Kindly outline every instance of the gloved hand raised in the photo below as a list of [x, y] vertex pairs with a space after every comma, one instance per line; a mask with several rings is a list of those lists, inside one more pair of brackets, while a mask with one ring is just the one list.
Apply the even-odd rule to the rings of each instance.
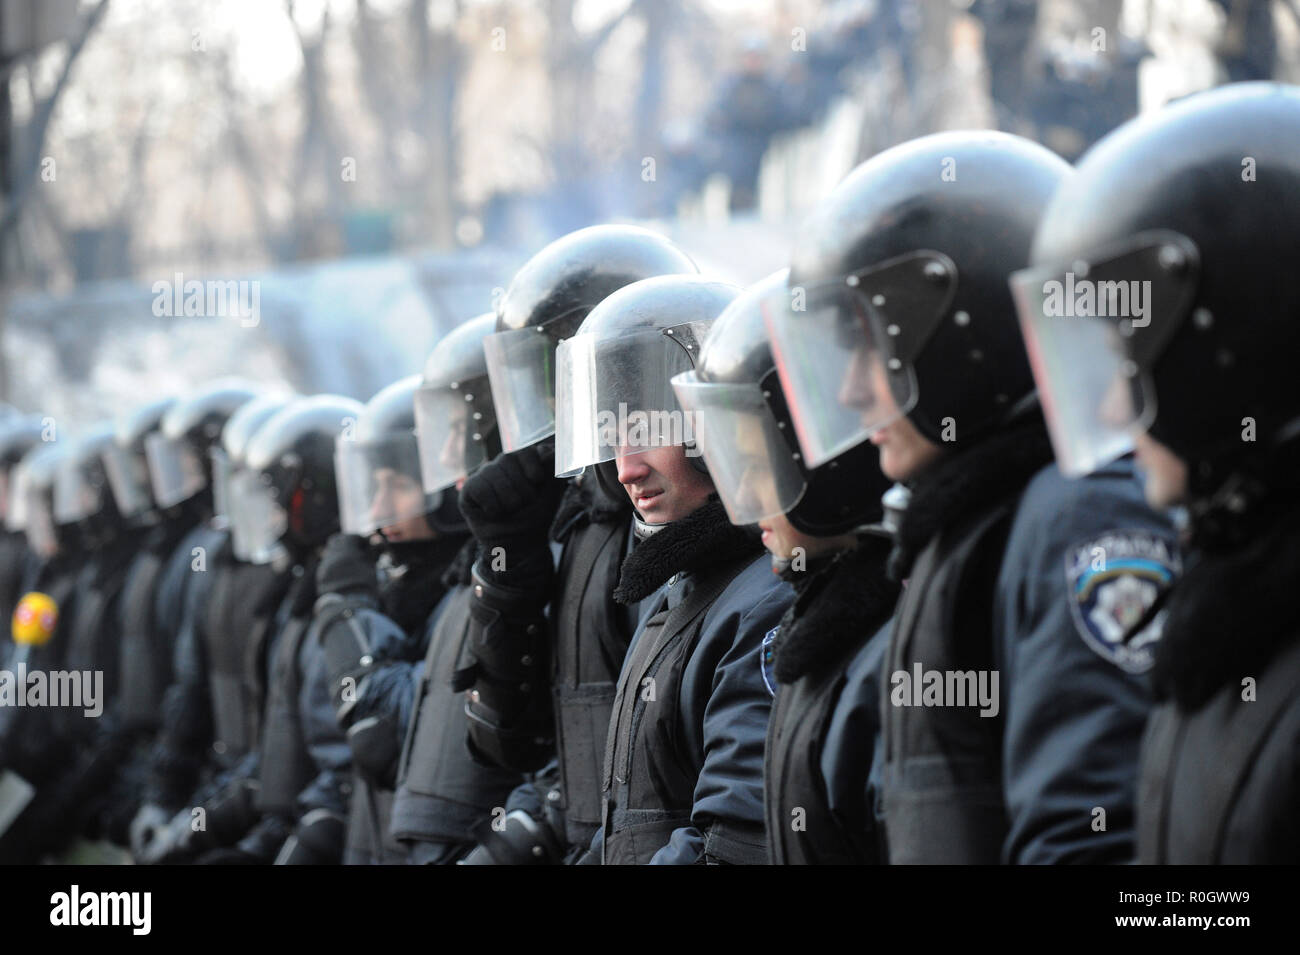
[[552, 442], [545, 441], [516, 452], [501, 454], [469, 477], [460, 493], [460, 507], [472, 533], [489, 556], [496, 547], [504, 548], [507, 555], [516, 552], [516, 560], [522, 560], [525, 554], [546, 548], [548, 532], [567, 484], [566, 480], [554, 478], [554, 448]]
[[365, 538], [354, 535], [336, 533], [330, 538], [325, 547], [316, 572], [318, 594], [337, 593], [353, 593], [366, 594], [378, 599], [378, 583], [376, 571], [376, 555]]

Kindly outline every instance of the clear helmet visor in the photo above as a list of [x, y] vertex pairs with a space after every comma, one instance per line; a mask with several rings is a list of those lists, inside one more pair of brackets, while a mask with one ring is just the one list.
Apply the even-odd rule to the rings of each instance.
[[278, 501], [273, 487], [261, 474], [240, 468], [231, 475], [229, 500], [233, 551], [238, 558], [257, 564], [270, 563], [281, 551], [280, 543], [288, 529], [288, 514]]
[[685, 411], [693, 417], [698, 437], [698, 442], [718, 494], [733, 524], [746, 525], [789, 511], [799, 501], [807, 487], [798, 449], [793, 448], [765, 401], [762, 386], [700, 383], [693, 371], [676, 376], [672, 383]]
[[694, 423], [682, 408], [671, 385], [673, 376], [692, 369], [704, 328], [688, 324], [665, 329], [652, 329], [612, 338], [580, 334], [561, 343], [558, 350], [555, 468], [556, 476], [571, 476], [589, 466], [667, 446], [694, 444]]
[[[1133, 450], [1133, 437], [1148, 430], [1156, 415], [1156, 396], [1149, 369], [1193, 301], [1196, 280], [1195, 249], [1171, 234], [1157, 233], [1136, 237], [1121, 247], [1104, 250], [1089, 260], [1078, 260], [1064, 267], [1034, 268], [1015, 273], [1010, 280], [1026, 348], [1059, 467], [1064, 475], [1075, 477], [1087, 474]], [[1171, 270], [1171, 255], [1182, 263]]]
[[840, 281], [775, 290], [761, 303], [777, 369], [798, 438], [809, 469], [824, 464], [906, 414], [917, 402], [916, 380], [911, 365], [891, 355], [878, 330], [880, 316], [873, 316], [870, 301], [858, 289]]
[[84, 468], [74, 460], [65, 460], [57, 467], [53, 489], [53, 518], [57, 525], [74, 524], [98, 514], [103, 507], [104, 501], [103, 495], [107, 493], [102, 474], [97, 468]]
[[231, 518], [230, 483], [234, 470], [229, 456], [223, 448], [217, 445], [209, 449], [209, 455], [212, 477], [214, 517], [221, 525], [228, 526]]
[[59, 547], [53, 515], [48, 497], [38, 489], [29, 485], [21, 497], [24, 529], [30, 548], [41, 558], [49, 558], [58, 553]]
[[382, 440], [362, 443], [343, 436], [336, 442], [335, 467], [340, 507], [340, 527], [345, 534], [368, 535], [381, 529], [425, 514], [437, 508], [439, 495], [426, 493], [422, 483], [418, 445], [414, 434], [406, 434]]
[[424, 490], [432, 494], [452, 486], [488, 460], [488, 436], [497, 424], [488, 379], [481, 379], [453, 383], [445, 387], [422, 387], [416, 391], [414, 405], [421, 474]]
[[146, 454], [154, 496], [160, 507], [169, 508], [188, 500], [207, 486], [208, 480], [203, 461], [197, 451], [184, 441], [174, 441], [155, 431], [145, 438]]
[[135, 518], [149, 511], [154, 504], [148, 467], [145, 459], [114, 444], [107, 448], [103, 454], [102, 459], [109, 484], [119, 512], [124, 518]]
[[554, 433], [556, 398], [556, 341], [538, 326], [521, 329], [495, 333], [484, 338], [483, 346], [503, 448], [507, 451], [515, 451], [535, 443]]
[[5, 528], [12, 532], [24, 531], [31, 512], [31, 499], [32, 489], [30, 472], [23, 463], [19, 463], [10, 471], [5, 518]]

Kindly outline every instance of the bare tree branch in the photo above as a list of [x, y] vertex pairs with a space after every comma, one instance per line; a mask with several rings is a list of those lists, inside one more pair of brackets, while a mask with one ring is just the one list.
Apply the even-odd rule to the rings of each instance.
[[67, 86], [75, 64], [87, 41], [107, 11], [110, 0], [100, 0], [84, 19], [80, 31], [70, 45], [62, 70], [49, 96], [36, 107], [29, 125], [30, 146], [22, 160], [16, 164], [13, 191], [0, 218], [0, 237], [4, 236], [14, 227], [37, 176], [41, 152], [49, 125], [59, 100]]

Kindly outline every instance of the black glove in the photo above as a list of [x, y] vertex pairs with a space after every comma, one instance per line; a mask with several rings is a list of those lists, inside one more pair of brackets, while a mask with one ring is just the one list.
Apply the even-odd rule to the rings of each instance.
[[323, 551], [316, 572], [317, 592], [322, 595], [329, 593], [348, 593], [369, 595], [378, 601], [378, 582], [376, 570], [376, 555], [365, 538], [359, 536], [337, 533], [330, 538]]
[[552, 441], [545, 441], [516, 452], [501, 454], [469, 477], [460, 493], [460, 505], [463, 516], [490, 562], [495, 548], [502, 547], [507, 560], [523, 561], [528, 556], [547, 546], [548, 533], [567, 483], [554, 477], [554, 450]]

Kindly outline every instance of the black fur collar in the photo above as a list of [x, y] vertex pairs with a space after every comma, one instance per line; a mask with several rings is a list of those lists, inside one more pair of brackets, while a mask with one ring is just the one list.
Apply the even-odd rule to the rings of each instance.
[[424, 541], [385, 545], [385, 549], [394, 565], [386, 576], [381, 587], [380, 595], [383, 612], [405, 632], [412, 632], [422, 627], [447, 589], [440, 579], [464, 547], [464, 536], [447, 536]]
[[619, 583], [614, 592], [614, 600], [624, 604], [635, 603], [647, 597], [675, 574], [719, 566], [747, 552], [758, 553], [762, 547], [753, 527], [739, 527], [730, 523], [722, 505], [715, 495], [707, 503], [686, 517], [671, 523], [655, 534], [638, 543], [622, 565]]
[[1291, 511], [1275, 518], [1272, 528], [1258, 538], [1233, 550], [1194, 551], [1170, 595], [1151, 679], [1160, 697], [1174, 699], [1183, 709], [1196, 710], [1222, 687], [1249, 677], [1256, 678], [1284, 644], [1300, 636], [1300, 603], [1291, 596], [1300, 575], [1300, 507], [1293, 505]]
[[1054, 459], [1042, 414], [1036, 410], [1032, 414], [968, 448], [955, 450], [912, 484], [910, 501], [900, 523], [897, 540], [888, 565], [888, 573], [896, 582], [906, 578], [918, 556], [938, 533], [958, 520], [1021, 491], [1035, 473]]
[[796, 599], [783, 617], [774, 640], [775, 676], [780, 683], [791, 683], [840, 659], [844, 651], [865, 641], [879, 628], [893, 611], [900, 587], [885, 576], [885, 565], [892, 544], [888, 539], [863, 535], [856, 547], [838, 555], [818, 572], [783, 575], [795, 585], [798, 592]]

